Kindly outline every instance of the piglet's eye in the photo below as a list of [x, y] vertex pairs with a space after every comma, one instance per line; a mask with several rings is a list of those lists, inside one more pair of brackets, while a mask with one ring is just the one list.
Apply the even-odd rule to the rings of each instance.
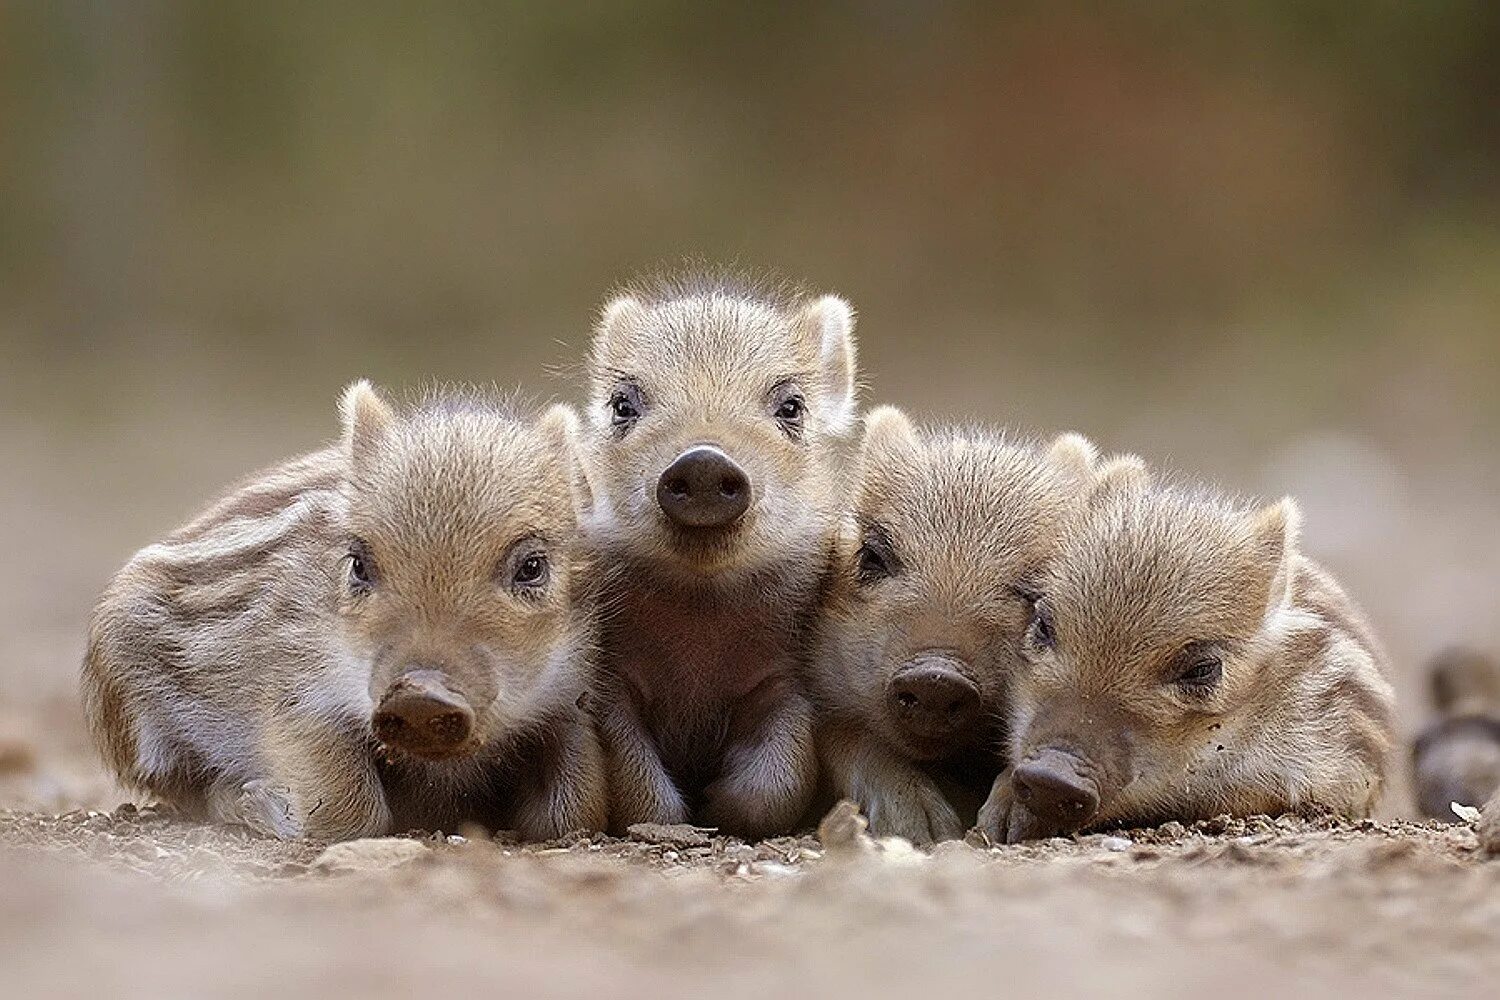
[[609, 398], [607, 406], [610, 416], [612, 426], [619, 432], [625, 432], [641, 418], [643, 403], [639, 387], [632, 383], [627, 382], [619, 384]]
[[1213, 686], [1221, 680], [1223, 671], [1222, 660], [1215, 656], [1201, 656], [1193, 661], [1178, 678], [1178, 683], [1191, 688], [1205, 689]]
[[867, 544], [860, 548], [857, 555], [857, 571], [861, 579], [868, 582], [873, 580], [891, 575], [889, 567], [883, 554], [876, 548]]
[[545, 584], [549, 575], [549, 564], [545, 554], [538, 552], [529, 554], [519, 562], [513, 575], [513, 583], [519, 587], [530, 588], [536, 588]]
[[1039, 607], [1034, 614], [1032, 629], [1032, 637], [1035, 644], [1041, 649], [1052, 649], [1056, 644], [1055, 627], [1049, 613]]
[[859, 583], [867, 585], [895, 575], [899, 567], [898, 561], [884, 531], [879, 528], [873, 528], [866, 532], [861, 546], [856, 554], [855, 567]]
[[624, 393], [617, 393], [611, 398], [610, 405], [612, 417], [616, 422], [623, 422], [635, 419], [639, 415], [634, 405]]
[[350, 590], [359, 593], [370, 590], [374, 585], [376, 578], [375, 566], [364, 543], [357, 541], [352, 541], [346, 558], [348, 568], [348, 582]]

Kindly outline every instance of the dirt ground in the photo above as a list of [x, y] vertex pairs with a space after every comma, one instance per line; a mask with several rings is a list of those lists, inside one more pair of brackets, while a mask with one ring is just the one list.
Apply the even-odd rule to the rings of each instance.
[[[1500, 860], [1487, 861], [1470, 826], [1403, 822], [1350, 824], [1258, 817], [1088, 836], [1006, 848], [948, 844], [929, 855], [825, 822], [825, 834], [748, 844], [689, 828], [637, 828], [627, 840], [583, 835], [539, 846], [442, 833], [340, 845], [286, 844], [183, 821], [155, 808], [125, 805], [110, 811], [0, 811], [0, 957], [9, 996], [250, 997], [455, 995], [477, 990], [516, 997], [1025, 995], [1298, 996], [1351, 993], [1494, 997], [1500, 980]], [[12, 803], [67, 783], [14, 760], [0, 791]]]

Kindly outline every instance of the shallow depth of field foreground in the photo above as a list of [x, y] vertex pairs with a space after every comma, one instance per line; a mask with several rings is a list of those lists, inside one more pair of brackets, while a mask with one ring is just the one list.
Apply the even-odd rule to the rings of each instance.
[[176, 823], [150, 809], [0, 817], [0, 876], [5, 885], [0, 955], [13, 996], [167, 997], [443, 995], [465, 991], [524, 997], [671, 996], [1147, 995], [1173, 997], [1321, 996], [1330, 994], [1491, 996], [1500, 971], [1500, 863], [1480, 861], [1469, 828], [1250, 820], [1177, 826], [990, 850], [953, 843], [929, 857], [872, 844], [845, 828], [824, 839], [787, 838], [750, 846], [683, 828], [646, 828], [625, 841], [585, 837], [523, 848], [462, 838], [362, 841], [329, 850], [254, 840], [244, 834]]

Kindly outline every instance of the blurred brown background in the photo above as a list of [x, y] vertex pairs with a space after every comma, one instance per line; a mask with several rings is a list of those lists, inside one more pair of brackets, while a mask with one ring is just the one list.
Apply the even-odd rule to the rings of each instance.
[[[1423, 718], [1417, 666], [1452, 640], [1499, 646], [1500, 521], [1495, 433], [1500, 421], [1500, 7], [1493, 3], [1011, 4], [858, 0], [816, 6], [642, 2], [366, 3], [13, 2], [0, 2], [0, 718], [67, 754], [81, 747], [72, 687], [88, 607], [112, 570], [242, 472], [331, 437], [336, 390], [356, 375], [403, 387], [435, 376], [522, 386], [535, 397], [577, 398], [567, 376], [606, 288], [637, 270], [688, 255], [774, 267], [855, 301], [868, 394], [931, 415], [990, 419], [1039, 430], [1070, 428], [1238, 490], [1302, 498], [1310, 550], [1338, 570], [1374, 615], [1396, 658], [1408, 728]], [[43, 806], [85, 795], [66, 774], [32, 792]]]

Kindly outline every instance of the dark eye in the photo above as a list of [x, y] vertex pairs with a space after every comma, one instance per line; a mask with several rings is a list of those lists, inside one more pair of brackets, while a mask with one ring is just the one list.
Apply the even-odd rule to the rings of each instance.
[[783, 401], [778, 407], [775, 414], [777, 419], [784, 422], [800, 422], [805, 414], [805, 402], [800, 396], [792, 396]]
[[1223, 669], [1221, 659], [1215, 656], [1201, 656], [1192, 662], [1188, 669], [1178, 677], [1177, 683], [1194, 688], [1209, 688], [1221, 681]]
[[629, 384], [618, 388], [610, 398], [609, 403], [612, 424], [616, 427], [626, 427], [638, 420], [641, 413], [641, 404], [639, 390]]
[[857, 557], [857, 571], [860, 578], [863, 582], [868, 582], [891, 575], [889, 568], [884, 556], [875, 548], [869, 545], [865, 545], [860, 548]]
[[1033, 645], [1038, 649], [1049, 650], [1055, 647], [1057, 639], [1054, 624], [1051, 613], [1038, 599], [1033, 606], [1033, 616], [1030, 632], [1030, 638]]
[[350, 551], [347, 556], [348, 564], [349, 587], [356, 592], [368, 590], [373, 586], [375, 574], [373, 565], [366, 549], [362, 543], [351, 543]]
[[898, 567], [896, 559], [890, 543], [884, 532], [879, 529], [873, 529], [866, 533], [863, 543], [856, 554], [856, 573], [861, 584], [868, 584], [894, 575]]
[[527, 555], [517, 565], [513, 578], [513, 583], [520, 587], [534, 588], [542, 586], [546, 581], [549, 575], [549, 565], [545, 553], [536, 552]]

